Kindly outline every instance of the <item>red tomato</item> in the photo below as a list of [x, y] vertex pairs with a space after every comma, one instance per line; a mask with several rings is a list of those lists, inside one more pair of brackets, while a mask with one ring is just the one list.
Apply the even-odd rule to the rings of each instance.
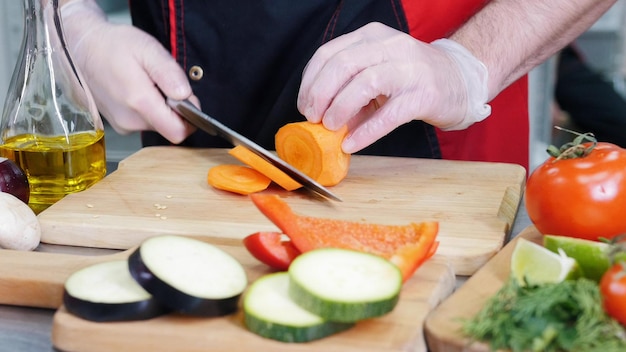
[[620, 262], [613, 265], [603, 276], [600, 282], [600, 289], [604, 308], [608, 315], [612, 317], [623, 325], [626, 325], [626, 262]]
[[526, 186], [525, 203], [529, 218], [539, 231], [544, 234], [558, 235], [597, 240], [601, 237], [610, 238], [626, 232], [626, 217], [623, 212], [626, 208], [626, 150], [613, 144], [601, 142], [585, 157], [557, 160], [551, 156], [530, 175]]
[[287, 270], [292, 261], [301, 253], [293, 244], [290, 240], [282, 240], [282, 234], [278, 232], [257, 232], [244, 238], [243, 243], [247, 250], [257, 259], [263, 263], [277, 270]]

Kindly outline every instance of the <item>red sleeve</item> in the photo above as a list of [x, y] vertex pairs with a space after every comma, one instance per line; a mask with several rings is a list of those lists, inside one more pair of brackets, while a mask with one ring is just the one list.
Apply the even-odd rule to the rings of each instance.
[[465, 130], [444, 132], [437, 129], [437, 134], [443, 159], [501, 162], [520, 164], [528, 170], [529, 164], [529, 133], [528, 110], [528, 91], [527, 78], [523, 77], [503, 91], [491, 102], [492, 110], [491, 116], [479, 123], [473, 125]]
[[[485, 120], [472, 126], [466, 130], [445, 132], [437, 129], [437, 134], [443, 159], [502, 162], [515, 163], [523, 166], [528, 170], [529, 158], [528, 82], [527, 77], [523, 77], [499, 94], [490, 104], [492, 108], [492, 115]], [[416, 38], [428, 42], [448, 36], [461, 26], [464, 22], [481, 8], [488, 1], [482, 0], [404, 0], [403, 5], [409, 28], [409, 33]]]

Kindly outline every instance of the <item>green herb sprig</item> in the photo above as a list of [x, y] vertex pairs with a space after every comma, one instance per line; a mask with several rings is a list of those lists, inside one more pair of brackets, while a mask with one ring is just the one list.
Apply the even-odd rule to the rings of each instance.
[[598, 351], [608, 352], [626, 351], [626, 330], [614, 320], [607, 316], [602, 308], [600, 292], [597, 283], [586, 279], [570, 280], [555, 284], [546, 284], [538, 286], [520, 286], [516, 281], [511, 279], [493, 296], [476, 316], [469, 320], [463, 322], [463, 333], [474, 340], [488, 343], [493, 350], [530, 351]]

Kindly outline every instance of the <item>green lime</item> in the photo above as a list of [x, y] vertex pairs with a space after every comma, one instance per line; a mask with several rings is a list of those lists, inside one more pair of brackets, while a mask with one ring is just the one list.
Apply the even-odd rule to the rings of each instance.
[[546, 283], [556, 283], [561, 282], [567, 279], [573, 279], [580, 276], [580, 271], [576, 260], [567, 256], [563, 251], [556, 253], [549, 250], [540, 245], [519, 237], [512, 254], [511, 261], [511, 274], [521, 286], [527, 283], [533, 285], [538, 285]]
[[608, 269], [610, 265], [609, 252], [611, 246], [607, 243], [563, 236], [545, 235], [543, 237], [544, 247], [557, 254], [559, 247], [568, 256], [575, 259], [579, 266], [584, 277], [597, 281], [599, 281], [601, 277]]

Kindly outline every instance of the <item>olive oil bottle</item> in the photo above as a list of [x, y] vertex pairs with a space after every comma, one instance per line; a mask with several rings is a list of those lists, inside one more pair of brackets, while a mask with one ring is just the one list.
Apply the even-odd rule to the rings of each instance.
[[67, 194], [78, 192], [86, 189], [104, 177], [106, 173], [106, 163], [103, 157], [105, 152], [104, 135], [100, 130], [95, 133], [82, 132], [70, 135], [69, 148], [58, 148], [66, 142], [59, 141], [59, 137], [39, 137], [32, 135], [21, 135], [7, 140], [0, 148], [0, 155], [15, 161], [23, 170], [27, 170], [30, 188], [30, 206], [37, 214]]
[[73, 62], [64, 38], [58, 0], [24, 0], [24, 29], [21, 54], [18, 59], [9, 88], [0, 122], [0, 156], [14, 160], [26, 172], [30, 187], [30, 206], [37, 214], [69, 194], [85, 190], [104, 177], [106, 173], [106, 159], [103, 124], [90, 92]]

